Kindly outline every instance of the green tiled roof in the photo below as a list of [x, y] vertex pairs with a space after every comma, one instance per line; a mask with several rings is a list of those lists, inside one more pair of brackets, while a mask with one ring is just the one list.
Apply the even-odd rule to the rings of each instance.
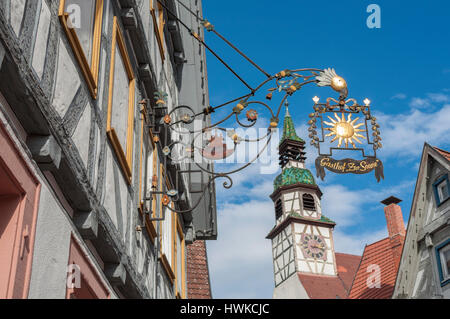
[[304, 140], [302, 139], [297, 135], [293, 121], [288, 111], [287, 110], [284, 120], [283, 130], [283, 134], [280, 143], [286, 139], [294, 140], [295, 141], [304, 142]]
[[316, 185], [315, 180], [311, 172], [307, 169], [298, 168], [294, 167], [290, 167], [288, 168], [284, 168], [281, 173], [275, 178], [274, 183], [274, 190], [277, 190], [279, 187], [284, 186], [291, 185], [299, 183], [312, 185]]
[[[321, 218], [317, 220], [314, 221], [329, 223], [337, 224], [332, 220], [323, 215], [321, 215]], [[302, 216], [297, 213], [290, 213], [289, 215], [293, 217], [299, 218], [302, 219], [308, 219]]]

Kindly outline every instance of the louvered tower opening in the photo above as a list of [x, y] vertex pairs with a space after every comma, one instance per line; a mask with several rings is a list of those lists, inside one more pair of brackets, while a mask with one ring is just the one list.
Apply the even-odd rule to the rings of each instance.
[[275, 210], [276, 218], [277, 220], [281, 217], [283, 212], [282, 209], [282, 203], [280, 199], [276, 202], [275, 206]]
[[306, 159], [306, 152], [303, 150], [305, 149], [304, 142], [289, 140], [284, 140], [279, 147], [279, 163], [282, 168], [291, 160], [292, 160], [304, 163]]
[[303, 200], [303, 206], [304, 210], [316, 211], [315, 201], [313, 196], [309, 194], [303, 194], [302, 198]]

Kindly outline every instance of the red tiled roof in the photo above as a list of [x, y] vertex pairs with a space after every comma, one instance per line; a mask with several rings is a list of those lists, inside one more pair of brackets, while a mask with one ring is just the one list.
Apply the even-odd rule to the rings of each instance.
[[187, 291], [188, 299], [212, 299], [211, 292], [208, 264], [206, 248], [206, 245], [204, 241], [196, 241], [187, 247]]
[[330, 276], [323, 276], [308, 274], [298, 273], [298, 276], [303, 286], [311, 299], [334, 299], [338, 298], [342, 299], [346, 299], [361, 258], [361, 256], [339, 253], [335, 253], [338, 272], [338, 277]]
[[[394, 242], [388, 237], [372, 244], [366, 246], [359, 267], [352, 285], [351, 291], [349, 297], [351, 299], [388, 299], [392, 296], [398, 269], [398, 263], [395, 259], [393, 245], [398, 245], [398, 241]], [[370, 265], [375, 265], [379, 266], [380, 274], [380, 286], [378, 287], [369, 288], [367, 282], [369, 276], [374, 276], [375, 273], [370, 271]], [[401, 245], [403, 245], [404, 236], [402, 239]]]
[[436, 150], [448, 160], [450, 161], [450, 152], [448, 152], [444, 150], [440, 149], [436, 147], [432, 147]]

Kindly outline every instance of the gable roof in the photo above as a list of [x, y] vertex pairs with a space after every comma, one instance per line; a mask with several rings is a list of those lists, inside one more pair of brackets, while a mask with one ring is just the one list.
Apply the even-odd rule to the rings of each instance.
[[[366, 246], [359, 267], [353, 282], [349, 296], [350, 299], [387, 299], [391, 298], [394, 289], [395, 281], [397, 276], [398, 266], [395, 260], [393, 252], [393, 247], [391, 239], [389, 237]], [[370, 272], [372, 265], [376, 265], [379, 267], [380, 275], [380, 286], [372, 288], [368, 287], [367, 281], [371, 282], [369, 276], [374, 276], [374, 272]]]
[[310, 299], [346, 299], [350, 290], [351, 284], [361, 258], [361, 256], [339, 253], [335, 253], [338, 272], [338, 276], [323, 276], [310, 274], [298, 273], [298, 277], [307, 293]]
[[[421, 159], [416, 181], [413, 198], [412, 199], [405, 240], [403, 251], [399, 266], [399, 272], [400, 272], [410, 265], [410, 258], [416, 259], [418, 255], [418, 250], [413, 248], [418, 239], [418, 235], [419, 233], [413, 230], [417, 224], [422, 224], [427, 217], [427, 214], [416, 214], [417, 211], [422, 208], [423, 203], [421, 194], [427, 190], [430, 176], [430, 170], [428, 168], [429, 159], [432, 158], [445, 169], [449, 170], [450, 164], [450, 152], [441, 149], [430, 145], [428, 143], [424, 143]], [[395, 288], [392, 297], [397, 298], [406, 294], [412, 294], [414, 284], [410, 279], [415, 275], [410, 273], [409, 280], [406, 280], [406, 276], [398, 276], [395, 284]], [[408, 251], [408, 254], [403, 252]]]
[[449, 161], [450, 161], [450, 152], [446, 151], [436, 147], [432, 147], [437, 151]]

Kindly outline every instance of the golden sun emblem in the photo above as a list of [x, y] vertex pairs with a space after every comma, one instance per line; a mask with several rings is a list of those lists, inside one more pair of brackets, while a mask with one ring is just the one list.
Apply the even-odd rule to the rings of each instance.
[[326, 135], [326, 137], [335, 135], [335, 137], [330, 141], [333, 142], [338, 139], [338, 147], [341, 147], [343, 142], [345, 143], [345, 147], [348, 148], [349, 142], [355, 149], [356, 147], [353, 139], [357, 142], [361, 144], [363, 143], [357, 138], [367, 139], [362, 135], [357, 132], [364, 132], [364, 129], [358, 129], [365, 124], [361, 123], [355, 125], [359, 118], [352, 120], [351, 119], [352, 114], [349, 114], [346, 121], [344, 113], [342, 113], [342, 119], [335, 113], [337, 121], [328, 116], [331, 122], [324, 121], [325, 124], [331, 126], [330, 128], [325, 128], [325, 130], [332, 132]]

